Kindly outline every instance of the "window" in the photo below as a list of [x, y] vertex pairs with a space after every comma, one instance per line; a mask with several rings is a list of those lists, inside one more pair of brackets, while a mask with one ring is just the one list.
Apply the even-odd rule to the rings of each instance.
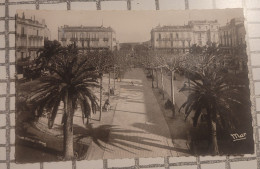
[[22, 27], [21, 30], [21, 35], [24, 35], [25, 33], [24, 27]]
[[161, 34], [159, 32], [159, 39], [161, 39]]
[[178, 33], [176, 33], [176, 37], [178, 40], [179, 37]]
[[39, 30], [37, 30], [37, 36], [39, 36]]
[[173, 39], [173, 33], [171, 33], [170, 36], [171, 39]]
[[185, 41], [182, 41], [182, 46], [185, 47]]

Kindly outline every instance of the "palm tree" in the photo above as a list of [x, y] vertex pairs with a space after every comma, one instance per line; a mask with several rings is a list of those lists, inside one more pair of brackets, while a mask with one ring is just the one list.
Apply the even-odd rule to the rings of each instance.
[[58, 109], [58, 108], [62, 101], [64, 104], [64, 109], [62, 121], [64, 134], [64, 159], [69, 160], [74, 157], [73, 146], [73, 117], [74, 113], [78, 106], [80, 106], [82, 111], [82, 118], [84, 124], [84, 118], [89, 118], [91, 111], [95, 113], [98, 106], [97, 98], [93, 92], [92, 89], [99, 86], [97, 81], [98, 75], [93, 68], [89, 67], [88, 60], [76, 55], [68, 47], [59, 50], [58, 54], [53, 56], [50, 61], [53, 66], [46, 65], [45, 68], [50, 71], [54, 72], [53, 74], [45, 77], [40, 77], [41, 84], [31, 93], [30, 97], [30, 101], [36, 105], [36, 112], [37, 116], [41, 116], [45, 110], [48, 116], [48, 124], [49, 128], [52, 128]]
[[185, 108], [186, 119], [194, 110], [193, 126], [196, 127], [203, 112], [205, 112], [208, 129], [209, 137], [209, 144], [214, 154], [219, 154], [218, 144], [217, 139], [217, 126], [228, 129], [234, 129], [236, 123], [237, 117], [237, 113], [233, 111], [236, 106], [241, 106], [250, 105], [241, 92], [241, 88], [243, 88], [246, 86], [240, 84], [240, 85], [231, 81], [227, 73], [223, 73], [223, 68], [220, 64], [216, 64], [219, 62], [220, 56], [212, 55], [208, 55], [204, 54], [204, 55], [193, 57], [193, 67], [185, 68], [194, 76], [190, 76], [190, 86], [185, 86], [181, 91], [189, 91], [189, 94], [187, 98], [186, 102], [184, 102], [179, 111], [183, 108]]
[[38, 55], [36, 59], [35, 60], [36, 65], [41, 69], [44, 69], [45, 66], [49, 65], [51, 58], [56, 55], [60, 52], [61, 52], [62, 45], [61, 47], [61, 45], [58, 41], [54, 40], [55, 41], [45, 41], [44, 43], [44, 47], [39, 49], [37, 52], [37, 56]]

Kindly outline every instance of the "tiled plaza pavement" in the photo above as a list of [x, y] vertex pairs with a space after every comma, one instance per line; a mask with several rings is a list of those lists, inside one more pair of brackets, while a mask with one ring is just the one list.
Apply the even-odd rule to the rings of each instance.
[[[122, 158], [145, 157], [172, 156], [176, 156], [176, 152], [172, 149], [174, 148], [171, 139], [169, 129], [151, 88], [151, 82], [148, 82], [142, 69], [133, 69], [126, 73], [124, 78], [120, 85], [120, 97], [115, 111], [108, 142], [105, 145], [106, 148], [101, 158], [106, 159]], [[95, 149], [91, 149], [89, 153], [88, 159], [93, 159], [92, 157], [98, 158], [95, 154]]]

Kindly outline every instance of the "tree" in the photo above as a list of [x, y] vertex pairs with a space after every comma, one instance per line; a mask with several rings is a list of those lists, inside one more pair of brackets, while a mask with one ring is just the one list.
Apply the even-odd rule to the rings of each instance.
[[[103, 89], [103, 74], [106, 73], [110, 73], [110, 70], [111, 72], [115, 62], [114, 54], [111, 51], [107, 50], [96, 50], [94, 51], [88, 52], [86, 57], [89, 58], [90, 65], [93, 67], [95, 67], [99, 74], [100, 82], [100, 113], [99, 120], [101, 120], [102, 116], [102, 107]], [[109, 90], [108, 92], [110, 92]]]
[[186, 119], [194, 110], [193, 126], [196, 127], [204, 111], [205, 113], [209, 136], [208, 140], [212, 150], [214, 154], [219, 154], [219, 151], [217, 139], [217, 126], [227, 129], [235, 128], [235, 125], [238, 117], [237, 112], [234, 111], [234, 107], [240, 105], [247, 106], [251, 104], [243, 97], [243, 93], [239, 91], [246, 86], [240, 84], [240, 85], [230, 80], [228, 74], [223, 71], [224, 67], [220, 62], [224, 56], [216, 54], [217, 52], [210, 53], [209, 51], [205, 51], [202, 55], [190, 55], [188, 59], [190, 67], [186, 67], [187, 71], [189, 71], [192, 76], [190, 76], [190, 86], [183, 87], [182, 91], [189, 91], [189, 94], [187, 98], [186, 102], [184, 102], [179, 111], [183, 108], [185, 108]]
[[56, 40], [52, 41], [44, 41], [44, 47], [39, 49], [37, 52], [38, 57], [35, 59], [36, 67], [37, 67], [41, 70], [43, 70], [46, 66], [50, 66], [50, 62], [53, 57], [61, 52], [62, 47], [60, 43]]
[[[156, 59], [154, 59], [155, 63], [155, 65], [159, 68], [163, 67], [167, 70], [171, 72], [171, 99], [170, 99], [172, 103], [173, 111], [172, 109], [173, 115], [174, 118], [175, 114], [175, 108], [174, 110], [175, 102], [174, 85], [175, 76], [175, 72], [180, 72], [183, 67], [184, 64], [186, 59], [186, 55], [172, 54], [174, 53], [168, 52], [159, 52], [161, 53], [156, 53], [155, 56]], [[162, 81], [164, 80], [162, 79], [161, 79]]]
[[114, 54], [114, 66], [115, 70], [114, 68], [117, 78], [118, 79], [120, 79], [120, 82], [123, 77], [125, 73], [130, 67], [131, 61], [130, 57], [132, 57], [132, 54], [128, 54], [131, 53], [129, 50], [122, 50], [120, 49], [119, 51], [115, 51]]
[[74, 50], [71, 50], [71, 47], [66, 47], [58, 50], [56, 54], [53, 54], [49, 61], [53, 65], [47, 64], [43, 67], [47, 70], [54, 73], [40, 78], [41, 84], [31, 93], [30, 98], [30, 102], [37, 106], [35, 112], [38, 117], [42, 115], [45, 109], [48, 115], [48, 124], [49, 128], [52, 128], [60, 103], [63, 102], [64, 104], [64, 109], [62, 121], [64, 133], [64, 159], [69, 160], [74, 157], [73, 146], [73, 117], [74, 113], [78, 106], [80, 106], [82, 111], [82, 118], [84, 124], [84, 118], [89, 118], [91, 111], [95, 113], [98, 106], [97, 99], [91, 88], [99, 87], [97, 80], [98, 76], [94, 68], [89, 65], [88, 59], [81, 57], [75, 54]]

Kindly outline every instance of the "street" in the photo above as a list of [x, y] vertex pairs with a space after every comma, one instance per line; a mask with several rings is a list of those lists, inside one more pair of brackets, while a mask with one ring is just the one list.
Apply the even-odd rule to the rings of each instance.
[[169, 129], [159, 105], [156, 100], [151, 87], [151, 82], [148, 81], [142, 69], [132, 69], [132, 71], [127, 72], [120, 85], [120, 97], [114, 113], [114, 117], [111, 126], [108, 142], [104, 144], [104, 152], [97, 151], [98, 147], [92, 144], [88, 153], [88, 159], [99, 159], [124, 158], [145, 157], [168, 156], [176, 156], [176, 152], [173, 150], [174, 146], [173, 146]]

